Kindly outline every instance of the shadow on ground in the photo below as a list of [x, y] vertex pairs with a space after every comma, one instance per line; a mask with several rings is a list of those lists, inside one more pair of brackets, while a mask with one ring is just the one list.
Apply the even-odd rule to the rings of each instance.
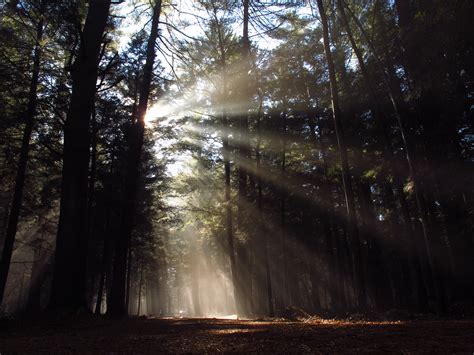
[[474, 320], [425, 320], [378, 322], [329, 320], [315, 319], [305, 322], [234, 320], [210, 319], [169, 319], [135, 318], [120, 320], [90, 317], [80, 317], [67, 320], [0, 320], [0, 350], [2, 354], [10, 352], [108, 352], [162, 353], [193, 352], [199, 353], [212, 352], [242, 352], [257, 351], [278, 353], [299, 352], [430, 352], [445, 353], [474, 351]]

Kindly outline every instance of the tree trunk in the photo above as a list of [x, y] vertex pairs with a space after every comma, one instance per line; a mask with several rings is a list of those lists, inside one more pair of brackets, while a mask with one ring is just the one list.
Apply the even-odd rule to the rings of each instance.
[[263, 237], [263, 246], [266, 287], [266, 300], [268, 315], [270, 317], [274, 317], [275, 313], [274, 308], [274, 300], [273, 296], [271, 272], [270, 268], [268, 250], [268, 236], [264, 219], [263, 208], [263, 188], [261, 164], [261, 155], [260, 151], [261, 141], [261, 119], [263, 99], [260, 95], [260, 102], [257, 120], [257, 144], [256, 148], [257, 170], [257, 184], [258, 188], [257, 203], [259, 223], [261, 234]]
[[[376, 121], [377, 129], [382, 141], [382, 153], [384, 158], [385, 164], [389, 165], [397, 191], [401, 205], [405, 197], [403, 189], [402, 180], [399, 170], [396, 165], [396, 161], [387, 128], [390, 124], [381, 107], [367, 69], [361, 52], [355, 41], [350, 25], [345, 12], [344, 5], [342, 0], [337, 0], [338, 8], [352, 48], [357, 58], [364, 82], [368, 90], [369, 96], [370, 107]], [[398, 269], [400, 267], [408, 271], [408, 262], [407, 258], [399, 258], [400, 252], [410, 241], [406, 236], [402, 234], [402, 238], [395, 239], [398, 225], [394, 217], [391, 221], [392, 228], [391, 241], [386, 241], [388, 249], [393, 249], [393, 251], [386, 253], [385, 261], [388, 265], [390, 271], [389, 276], [398, 279], [405, 273], [392, 269], [394, 268]], [[387, 193], [388, 204], [393, 211], [395, 208], [392, 186], [385, 176], [386, 180], [382, 182]], [[397, 293], [400, 293], [402, 289], [407, 288], [409, 284], [398, 283], [396, 289]], [[373, 222], [366, 219], [366, 225], [369, 226], [376, 221], [373, 218]], [[363, 148], [358, 149], [359, 159], [362, 159], [361, 149]], [[374, 238], [370, 232], [367, 236]], [[387, 299], [380, 301], [386, 303]], [[373, 242], [368, 240], [369, 244]], [[380, 241], [374, 241], [376, 244]]]
[[121, 226], [116, 244], [114, 263], [111, 296], [111, 307], [107, 314], [115, 316], [124, 316], [128, 313], [125, 307], [127, 263], [126, 264], [129, 242], [134, 226], [134, 217], [136, 210], [137, 187], [140, 171], [141, 156], [144, 138], [145, 117], [147, 109], [151, 85], [153, 68], [156, 56], [155, 49], [156, 41], [159, 35], [158, 28], [161, 9], [161, 0], [157, 0], [154, 4], [150, 35], [148, 40], [146, 52], [146, 60], [143, 72], [143, 77], [141, 82], [139, 102], [136, 117], [134, 117], [130, 133], [130, 144], [126, 176], [125, 181], [124, 202]]
[[200, 290], [198, 276], [200, 273], [200, 266], [198, 261], [197, 260], [193, 263], [195, 266], [196, 270], [196, 274], [192, 275], [191, 284], [191, 288], [192, 298], [194, 317], [201, 317], [202, 315], [201, 305], [200, 294]]
[[238, 274], [235, 255], [233, 232], [233, 222], [231, 200], [230, 196], [231, 188], [231, 183], [230, 179], [231, 175], [230, 160], [230, 155], [228, 137], [223, 137], [223, 152], [224, 158], [225, 180], [225, 194], [226, 216], [226, 226], [227, 240], [228, 252], [230, 263], [234, 292], [234, 296], [237, 312], [241, 316], [243, 313], [241, 304], [242, 300], [242, 296], [240, 290], [240, 283], [237, 274]]
[[[393, 90], [393, 84], [390, 77], [386, 73], [384, 64], [378, 55], [376, 50], [370, 38], [359, 20], [346, 4], [345, 5], [355, 22], [359, 28], [374, 56], [377, 65], [382, 74], [382, 80], [385, 88], [389, 96], [391, 105], [396, 118], [398, 127], [402, 141], [409, 172], [409, 176], [412, 183], [416, 204], [420, 219], [419, 218], [423, 239], [422, 243], [414, 242], [418, 245], [416, 253], [420, 260], [412, 263], [416, 271], [416, 278], [418, 286], [418, 295], [420, 304], [426, 304], [426, 299], [422, 299], [426, 294], [423, 290], [424, 287], [420, 284], [421, 274], [419, 274], [421, 267], [417, 264], [423, 260], [423, 253], [419, 248], [424, 244], [424, 250], [428, 259], [429, 271], [430, 276], [435, 277], [435, 265], [432, 252], [430, 231], [429, 229], [428, 216], [425, 199], [420, 190], [420, 184], [413, 162], [411, 148], [408, 143], [397, 98]], [[399, 13], [401, 24], [410, 21], [409, 4], [406, 0], [401, 0], [396, 8], [402, 12]], [[440, 310], [444, 309], [445, 305], [441, 296], [442, 291], [437, 281], [433, 278], [434, 287]], [[399, 192], [399, 200], [402, 207], [402, 211], [406, 221], [409, 217], [405, 197]], [[399, 181], [397, 189], [402, 189], [401, 183]]]
[[102, 261], [100, 273], [100, 278], [97, 295], [96, 305], [94, 314], [101, 315], [101, 307], [104, 296], [104, 292], [108, 287], [110, 283], [108, 279], [110, 276], [109, 269], [111, 264], [112, 258], [112, 237], [110, 229], [111, 217], [110, 215], [111, 213], [109, 209], [106, 213], [104, 231], [104, 242], [102, 254]]
[[25, 182], [31, 135], [34, 123], [34, 118], [36, 114], [37, 100], [37, 91], [40, 67], [41, 54], [42, 50], [41, 45], [44, 27], [44, 16], [40, 15], [40, 19], [36, 28], [36, 40], [33, 57], [33, 66], [32, 77], [30, 83], [28, 99], [28, 104], [25, 117], [25, 125], [23, 133], [22, 142], [16, 175], [14, 193], [8, 218], [7, 229], [2, 252], [2, 258], [0, 264], [0, 306], [2, 302], [7, 280], [12, 256], [19, 218], [21, 210], [23, 191]]
[[237, 228], [243, 232], [247, 237], [247, 243], [240, 245], [236, 244], [238, 280], [240, 280], [242, 295], [242, 310], [246, 315], [250, 315], [252, 311], [252, 275], [251, 271], [252, 247], [252, 236], [246, 229], [248, 216], [245, 211], [250, 202], [248, 194], [249, 193], [248, 184], [249, 180], [253, 180], [251, 170], [249, 119], [248, 114], [251, 99], [249, 91], [249, 85], [250, 79], [249, 75], [250, 65], [250, 43], [248, 31], [249, 25], [249, 0], [243, 0], [243, 27], [241, 53], [242, 70], [241, 90], [240, 96], [242, 101], [240, 107], [242, 112], [239, 112], [237, 116], [238, 122], [238, 132], [236, 132], [238, 152], [238, 157], [236, 161], [238, 176]]
[[333, 311], [337, 313], [345, 309], [345, 305], [340, 296], [340, 289], [342, 286], [342, 270], [338, 270], [337, 245], [333, 235], [331, 226], [333, 217], [335, 213], [331, 193], [331, 189], [327, 171], [326, 152], [326, 147], [324, 146], [322, 128], [320, 127], [319, 145], [315, 130], [315, 124], [312, 116], [309, 119], [310, 134], [313, 141], [314, 148], [319, 150], [322, 157], [322, 170], [323, 180], [321, 183], [321, 198], [322, 208], [319, 208], [324, 238], [325, 250], [327, 266], [329, 271], [328, 276], [329, 292], [331, 299], [331, 307]]
[[131, 276], [132, 258], [132, 254], [131, 239], [129, 242], [128, 250], [127, 265], [126, 286], [125, 304], [125, 308], [128, 313], [130, 303], [130, 299], [131, 281]]
[[88, 187], [90, 132], [90, 119], [94, 104], [100, 49], [109, 12], [110, 0], [91, 0], [82, 36], [82, 40], [79, 50], [79, 54], [72, 68], [72, 95], [66, 119], [64, 135], [63, 164], [60, 211], [56, 247], [56, 253], [50, 307], [55, 308], [74, 310], [87, 306], [85, 294], [87, 251], [89, 226], [88, 219]]
[[88, 191], [88, 211], [89, 233], [88, 240], [91, 241], [93, 237], [94, 227], [94, 214], [95, 188], [96, 179], [97, 171], [97, 136], [98, 132], [95, 103], [92, 110], [91, 121], [91, 125], [90, 129], [91, 133], [91, 152], [89, 180]]
[[103, 297], [103, 293], [105, 285], [105, 271], [103, 270], [101, 270], [99, 283], [97, 295], [96, 304], [94, 312], [96, 315], [100, 315], [101, 313], [101, 308]]
[[[242, 305], [242, 291], [239, 278], [239, 274], [237, 268], [234, 244], [233, 229], [233, 221], [231, 199], [231, 172], [230, 155], [229, 132], [229, 125], [226, 110], [224, 109], [221, 118], [223, 130], [222, 135], [222, 152], [224, 161], [225, 179], [225, 195], [224, 200], [226, 207], [226, 224], [227, 244], [231, 273], [236, 310], [238, 315], [244, 315], [245, 312]], [[220, 60], [222, 80], [221, 103], [224, 108], [226, 103], [228, 98], [227, 85], [227, 60], [223, 37], [219, 27], [218, 30], [218, 43], [220, 55]], [[216, 22], [217, 18], [215, 14]]]
[[[286, 189], [289, 188], [285, 185], [280, 185], [280, 222], [281, 248], [283, 269], [282, 278], [283, 286], [282, 305], [284, 309], [287, 306], [293, 306], [292, 301], [289, 284], [288, 265], [288, 247], [287, 238], [285, 230], [286, 226], [286, 203], [287, 193]], [[280, 171], [282, 181], [286, 181], [286, 160], [287, 138], [287, 112], [282, 112], [281, 117], [282, 133], [281, 148], [280, 152], [281, 156]], [[285, 99], [284, 110], [286, 110], [287, 105]]]
[[333, 116], [334, 123], [339, 150], [346, 207], [347, 211], [347, 226], [352, 244], [353, 252], [353, 262], [354, 278], [356, 282], [357, 298], [358, 307], [361, 309], [366, 309], [366, 296], [365, 283], [362, 258], [361, 257], [359, 236], [352, 184], [347, 155], [347, 148], [345, 142], [341, 116], [339, 105], [339, 101], [336, 77], [329, 40], [329, 32], [328, 23], [322, 0], [317, 0], [317, 3], [323, 28], [323, 38], [326, 57], [329, 71], [331, 96]]
[[242, 67], [243, 78], [241, 83], [242, 87], [242, 112], [239, 116], [239, 131], [237, 135], [239, 138], [238, 142], [239, 152], [239, 159], [237, 159], [238, 166], [239, 188], [239, 209], [238, 216], [239, 224], [241, 223], [242, 215], [242, 211], [244, 208], [247, 196], [247, 175], [249, 174], [247, 164], [249, 164], [250, 152], [250, 145], [248, 121], [248, 108], [250, 99], [248, 90], [249, 88], [249, 77], [248, 72], [250, 68], [249, 62], [250, 58], [250, 44], [248, 31], [249, 19], [249, 0], [243, 0], [243, 30], [241, 54], [242, 56]]
[[143, 267], [141, 267], [139, 273], [140, 273], [140, 277], [139, 282], [137, 294], [137, 311], [136, 315], [139, 316], [140, 316], [142, 300], [142, 296], [143, 278], [143, 274], [144, 272]]

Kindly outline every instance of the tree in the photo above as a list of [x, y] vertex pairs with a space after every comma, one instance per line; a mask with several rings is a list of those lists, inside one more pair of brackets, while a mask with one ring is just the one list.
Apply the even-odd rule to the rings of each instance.
[[28, 102], [25, 117], [25, 124], [15, 181], [15, 187], [8, 220], [8, 224], [4, 244], [0, 266], [0, 304], [2, 302], [6, 285], [18, 223], [21, 208], [29, 151], [30, 141], [32, 133], [37, 104], [37, 93], [39, 77], [43, 34], [45, 23], [45, 10], [48, 3], [44, 0], [38, 4], [38, 17], [36, 25], [36, 33], [35, 44], [33, 52], [33, 65], [28, 97]]
[[357, 281], [358, 303], [360, 308], [364, 309], [366, 305], [365, 282], [363, 268], [363, 261], [361, 256], [359, 234], [355, 209], [354, 196], [347, 155], [347, 151], [341, 119], [341, 114], [339, 106], [338, 88], [337, 83], [336, 76], [329, 40], [329, 29], [324, 7], [322, 0], [318, 0], [317, 3], [323, 28], [323, 38], [326, 58], [329, 72], [332, 107], [335, 130], [338, 143], [341, 164], [343, 185], [347, 212], [347, 224], [349, 233], [352, 241], [354, 277]]
[[88, 187], [90, 132], [90, 118], [92, 113], [96, 89], [97, 73], [99, 62], [102, 38], [107, 22], [110, 4], [110, 0], [92, 0], [89, 5], [87, 16], [82, 33], [78, 55], [71, 69], [72, 81], [72, 92], [64, 130], [63, 169], [62, 175], [60, 215], [59, 219], [52, 291], [50, 303], [51, 308], [74, 310], [86, 306], [85, 295], [88, 223], [88, 197], [87, 193]]
[[122, 216], [122, 224], [115, 248], [115, 252], [112, 284], [110, 309], [108, 311], [109, 315], [120, 316], [126, 315], [125, 301], [127, 252], [129, 247], [129, 242], [134, 224], [134, 218], [137, 194], [137, 184], [140, 172], [139, 169], [144, 137], [145, 121], [145, 117], [148, 105], [154, 63], [156, 55], [155, 51], [155, 47], [158, 36], [158, 27], [162, 4], [161, 0], [154, 2], [151, 27], [146, 50], [146, 60], [139, 89], [139, 100], [136, 115], [132, 119], [133, 124], [130, 131], [129, 140], [129, 152], [127, 170], [127, 174], [125, 178], [125, 195]]

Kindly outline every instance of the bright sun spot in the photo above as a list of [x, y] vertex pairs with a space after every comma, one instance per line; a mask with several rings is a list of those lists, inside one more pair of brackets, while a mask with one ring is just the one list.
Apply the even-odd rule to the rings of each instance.
[[146, 114], [145, 117], [145, 124], [148, 125], [152, 123], [158, 119], [167, 117], [172, 113], [172, 109], [169, 105], [158, 102], [148, 109]]

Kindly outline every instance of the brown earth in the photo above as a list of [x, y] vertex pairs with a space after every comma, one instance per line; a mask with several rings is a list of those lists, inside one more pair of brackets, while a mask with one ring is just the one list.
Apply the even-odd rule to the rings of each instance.
[[72, 352], [83, 353], [99, 352], [104, 353], [190, 353], [243, 352], [299, 353], [305, 352], [322, 353], [395, 352], [400, 353], [426, 352], [435, 353], [474, 353], [474, 320], [423, 320], [372, 322], [366, 321], [348, 321], [313, 319], [306, 322], [205, 319], [176, 319], [133, 318], [121, 320], [112, 320], [104, 318], [79, 317], [67, 320], [0, 320], [0, 353], [51, 352], [68, 353]]

